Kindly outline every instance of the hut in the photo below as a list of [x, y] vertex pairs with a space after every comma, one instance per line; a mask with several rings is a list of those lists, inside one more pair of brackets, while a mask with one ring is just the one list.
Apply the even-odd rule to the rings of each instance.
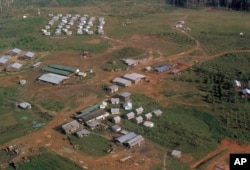
[[139, 116], [135, 118], [134, 121], [135, 123], [139, 124], [143, 122], [143, 117], [141, 116]]
[[16, 62], [14, 63], [13, 63], [9, 65], [6, 67], [6, 71], [20, 71], [21, 67], [22, 69], [22, 64]]
[[125, 118], [129, 120], [134, 118], [135, 117], [135, 113], [133, 112], [129, 112], [131, 113], [127, 113], [125, 116]]
[[88, 130], [84, 129], [81, 130], [76, 132], [76, 136], [80, 138], [88, 136], [90, 133]]
[[120, 123], [121, 121], [121, 117], [120, 116], [116, 116], [112, 118], [112, 122], [116, 124]]

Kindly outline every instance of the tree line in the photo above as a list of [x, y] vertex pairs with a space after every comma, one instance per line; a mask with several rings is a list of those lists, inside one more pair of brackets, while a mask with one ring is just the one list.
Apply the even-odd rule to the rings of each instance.
[[249, 11], [250, 5], [250, 0], [166, 0], [167, 3], [171, 4], [176, 6], [189, 8], [202, 7], [212, 7], [225, 8], [242, 11]]

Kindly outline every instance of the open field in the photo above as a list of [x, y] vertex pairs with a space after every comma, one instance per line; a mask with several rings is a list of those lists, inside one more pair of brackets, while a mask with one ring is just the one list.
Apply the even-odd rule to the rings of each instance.
[[[249, 50], [250, 38], [249, 23], [250, 15], [246, 13], [209, 9], [198, 10], [180, 9], [167, 5], [161, 0], [137, 0], [117, 1], [113, 0], [105, 1], [98, 0], [90, 1], [69, 1], [65, 0], [43, 1], [20, 0], [15, 2], [11, 7], [3, 6], [3, 10], [0, 14], [0, 47], [2, 56], [8, 49], [15, 47], [36, 52], [46, 51], [46, 57], [35, 59], [42, 62], [42, 67], [51, 64], [60, 64], [75, 67], [88, 74], [86, 78], [81, 79], [75, 75], [71, 76], [69, 80], [58, 86], [36, 81], [42, 73], [40, 68], [31, 69], [27, 67], [19, 73], [1, 73], [0, 82], [0, 144], [5, 147], [10, 144], [22, 143], [26, 155], [32, 154], [29, 148], [46, 147], [50, 151], [72, 160], [77, 164], [84, 165], [94, 169], [174, 169], [187, 169], [191, 168], [212, 169], [216, 161], [226, 161], [229, 153], [235, 152], [228, 149], [232, 140], [249, 143], [250, 116], [249, 111], [249, 99], [239, 97], [239, 89], [235, 89], [233, 82], [236, 79], [242, 82], [243, 87], [249, 87]], [[84, 108], [102, 101], [110, 97], [103, 89], [115, 77], [123, 75], [129, 72], [136, 72], [145, 74], [150, 81], [119, 90], [132, 92], [133, 109], [142, 106], [145, 114], [156, 109], [161, 109], [164, 114], [160, 117], [152, 117], [156, 127], [150, 129], [123, 119], [121, 125], [124, 129], [136, 132], [146, 138], [145, 144], [138, 148], [128, 149], [120, 148], [113, 154], [104, 153], [110, 148], [109, 141], [99, 135], [107, 135], [112, 134], [110, 130], [103, 132], [97, 130], [87, 138], [78, 139], [74, 136], [70, 136], [71, 142], [80, 146], [76, 151], [59, 129], [62, 124], [71, 120], [72, 115]], [[47, 23], [49, 13], [58, 13], [87, 14], [98, 17], [104, 15], [106, 23], [104, 28], [105, 35], [82, 36], [74, 35], [64, 38], [44, 37], [39, 30]], [[77, 165], [69, 163], [63, 158], [46, 152], [39, 156], [32, 157], [30, 163], [21, 165], [21, 168], [32, 169], [35, 165], [45, 164], [54, 169], [53, 162], [59, 167], [65, 167], [69, 169]], [[146, 66], [155, 66], [173, 64], [178, 64], [183, 66], [180, 74], [172, 75], [165, 72], [158, 74], [151, 72], [143, 73], [142, 69]], [[152, 58], [144, 63], [129, 69], [119, 60], [123, 58]], [[29, 101], [32, 105], [32, 110], [21, 110], [12, 103], [17, 100]], [[183, 151], [183, 157], [179, 159], [174, 159], [164, 152], [176, 149]], [[187, 32], [173, 27], [180, 19], [185, 21], [184, 27], [190, 27], [191, 31]], [[118, 160], [131, 154], [136, 157], [125, 163], [120, 163]], [[236, 144], [235, 151], [248, 150], [247, 145]], [[83, 50], [89, 51], [91, 56], [86, 58], [79, 56]], [[19, 79], [27, 79], [26, 86], [17, 86]], [[225, 151], [219, 153], [211, 160], [212, 151], [217, 153], [221, 146]], [[227, 147], [222, 147], [224, 138], [231, 139]], [[122, 67], [121, 71], [103, 71], [110, 67], [114, 69]], [[37, 8], [40, 8], [41, 16], [37, 16]], [[4, 159], [4, 153], [0, 152], [0, 160]], [[37, 127], [38, 123], [42, 123], [42, 128]], [[26, 19], [22, 19], [22, 15], [27, 15]], [[244, 36], [239, 36], [240, 32], [244, 32]], [[91, 75], [90, 70], [95, 71]]]

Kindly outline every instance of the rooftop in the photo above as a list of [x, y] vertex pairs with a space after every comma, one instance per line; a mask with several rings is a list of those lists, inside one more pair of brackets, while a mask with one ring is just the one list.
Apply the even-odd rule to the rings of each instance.
[[42, 76], [38, 78], [38, 80], [48, 82], [54, 84], [59, 84], [63, 81], [69, 78], [69, 77], [59, 75], [51, 73], [46, 73], [48, 74], [43, 74]]

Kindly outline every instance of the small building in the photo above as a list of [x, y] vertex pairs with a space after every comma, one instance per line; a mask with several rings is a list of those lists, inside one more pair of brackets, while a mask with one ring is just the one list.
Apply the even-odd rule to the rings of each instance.
[[59, 75], [51, 73], [47, 73], [45, 74], [44, 74], [37, 79], [40, 81], [41, 81], [57, 85], [70, 78], [68, 77]]
[[140, 82], [140, 81], [145, 78], [147, 77], [141, 74], [136, 73], [132, 73], [130, 74], [126, 74], [122, 77], [124, 78], [131, 81], [132, 82], [136, 84]]
[[175, 75], [180, 73], [180, 70], [178, 69], [175, 69], [171, 70], [170, 74], [174, 74]]
[[132, 85], [131, 81], [128, 80], [123, 78], [118, 77], [114, 79], [113, 78], [112, 82], [123, 87], [127, 87]]
[[154, 128], [154, 123], [150, 121], [144, 121], [143, 124], [143, 126], [152, 128], [153, 126]]
[[16, 62], [14, 63], [13, 63], [9, 65], [6, 67], [6, 71], [20, 71], [21, 67], [22, 69], [22, 64]]
[[27, 81], [23, 79], [19, 81], [20, 85], [24, 85], [28, 82]]
[[137, 115], [142, 114], [144, 110], [143, 107], [140, 107], [136, 109], [136, 111]]
[[150, 66], [148, 66], [144, 68], [144, 71], [147, 72], [152, 70], [152, 67]]
[[82, 78], [86, 77], [87, 75], [87, 73], [83, 72], [78, 72], [77, 75], [78, 76]]
[[120, 99], [118, 98], [111, 98], [111, 104], [119, 104], [120, 103]]
[[166, 71], [172, 68], [172, 66], [171, 66], [163, 65], [165, 66], [156, 67], [155, 70], [159, 73]]
[[152, 117], [153, 116], [151, 112], [150, 113], [146, 113], [144, 116], [146, 120], [150, 120]]
[[109, 104], [105, 101], [103, 101], [100, 105], [101, 110], [102, 109], [105, 109], [108, 105]]
[[117, 132], [121, 131], [121, 127], [117, 125], [112, 125], [114, 126], [111, 126], [112, 131]]
[[106, 114], [105, 110], [101, 109], [98, 109], [94, 110], [90, 112], [85, 113], [81, 113], [81, 114], [76, 116], [77, 120], [81, 122], [89, 122], [93, 121], [97, 119], [105, 119], [105, 116], [104, 115]]
[[30, 67], [35, 68], [41, 65], [43, 63], [41, 62], [37, 62]]
[[134, 66], [138, 65], [139, 61], [138, 60], [130, 59], [123, 59], [124, 63], [128, 65], [129, 66]]
[[144, 138], [140, 135], [135, 136], [134, 138], [130, 139], [123, 144], [129, 148], [131, 148], [137, 145], [140, 146], [141, 144], [144, 140]]
[[242, 94], [245, 95], [250, 95], [250, 89], [246, 88], [242, 90]]
[[11, 56], [9, 55], [3, 55], [0, 59], [0, 65], [4, 65], [8, 63], [7, 62], [11, 59]]
[[135, 123], [139, 124], [143, 122], [143, 117], [141, 116], [139, 116], [135, 118], [134, 121]]
[[18, 108], [19, 107], [23, 109], [31, 109], [31, 104], [27, 102], [22, 102], [18, 104]]
[[112, 114], [119, 114], [120, 112], [119, 108], [112, 108], [110, 109], [111, 113]]
[[129, 120], [134, 118], [135, 117], [135, 113], [133, 112], [129, 112], [131, 113], [127, 113], [125, 116], [126, 119]]
[[123, 108], [126, 110], [132, 110], [132, 103], [130, 101], [126, 101], [128, 102], [123, 103]]
[[162, 115], [162, 111], [158, 109], [153, 111], [152, 112], [157, 116], [161, 116]]
[[125, 102], [130, 100], [131, 94], [130, 92], [123, 92], [118, 95], [121, 100], [121, 101]]
[[95, 120], [88, 122], [85, 124], [92, 130], [98, 128], [100, 126], [100, 122]]
[[171, 156], [178, 158], [182, 157], [181, 156], [181, 154], [182, 152], [177, 150], [173, 150], [171, 153]]
[[237, 80], [234, 80], [236, 88], [237, 87], [241, 87], [241, 82]]
[[6, 53], [6, 55], [11, 55], [12, 57], [20, 54], [21, 53], [21, 49], [15, 48], [11, 50]]
[[107, 87], [107, 92], [112, 93], [114, 93], [118, 91], [119, 89], [120, 88], [116, 85], [112, 85]]
[[120, 116], [116, 116], [112, 118], [112, 122], [116, 124], [120, 123], [121, 121], [121, 117]]
[[24, 59], [25, 61], [25, 59], [30, 60], [34, 58], [35, 57], [35, 53], [28, 51], [30, 52], [25, 53], [24, 55], [20, 57], [20, 59]]
[[77, 137], [81, 138], [84, 137], [88, 136], [90, 133], [87, 129], [83, 129], [79, 131], [78, 131], [75, 133]]
[[63, 125], [62, 126], [63, 131], [67, 134], [69, 133], [73, 133], [74, 132], [80, 128], [80, 124], [75, 120], [72, 121]]

